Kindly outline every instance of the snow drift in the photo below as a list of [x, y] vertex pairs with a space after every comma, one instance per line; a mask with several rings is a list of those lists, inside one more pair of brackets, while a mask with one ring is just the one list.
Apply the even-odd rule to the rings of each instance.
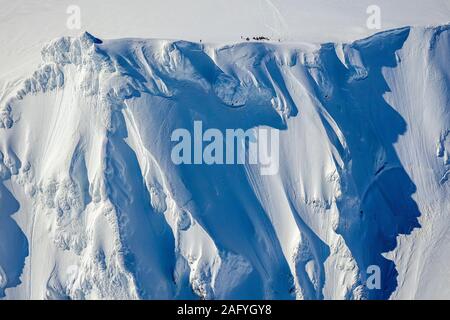
[[[450, 137], [449, 82], [450, 26], [430, 28], [403, 28], [384, 32], [349, 44], [328, 43], [321, 45], [246, 43], [225, 46], [179, 41], [128, 39], [102, 41], [87, 33], [75, 38], [63, 37], [50, 43], [42, 49], [42, 64], [34, 73], [3, 94], [0, 107], [0, 295], [7, 298], [68, 299], [153, 299], [157, 298], [214, 299], [344, 299], [449, 298], [449, 218]], [[265, 126], [280, 129], [280, 169], [277, 175], [261, 176], [257, 165], [175, 165], [170, 159], [172, 131], [180, 127], [192, 130], [194, 121], [202, 121], [205, 128], [252, 128]], [[367, 288], [368, 267], [375, 265], [381, 269], [381, 289]]]

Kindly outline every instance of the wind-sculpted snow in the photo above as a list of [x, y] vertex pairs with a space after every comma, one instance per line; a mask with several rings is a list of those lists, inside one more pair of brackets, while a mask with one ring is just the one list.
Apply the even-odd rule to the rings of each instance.
[[[0, 295], [10, 298], [83, 299], [150, 299], [154, 298], [221, 299], [228, 298], [279, 299], [380, 299], [414, 297], [450, 297], [449, 288], [433, 292], [432, 287], [449, 280], [447, 268], [438, 266], [448, 262], [449, 167], [450, 116], [449, 107], [449, 27], [405, 28], [384, 32], [350, 44], [297, 45], [291, 44], [247, 43], [224, 46], [176, 41], [132, 39], [100, 40], [87, 33], [77, 38], [58, 38], [42, 49], [42, 65], [0, 104]], [[175, 164], [171, 159], [171, 133], [180, 127], [193, 132], [194, 121], [202, 121], [203, 128], [242, 129], [269, 127], [280, 130], [280, 171], [275, 175], [260, 176], [259, 166], [246, 164], [208, 165]], [[381, 271], [380, 287], [373, 288], [368, 283], [374, 265]]]

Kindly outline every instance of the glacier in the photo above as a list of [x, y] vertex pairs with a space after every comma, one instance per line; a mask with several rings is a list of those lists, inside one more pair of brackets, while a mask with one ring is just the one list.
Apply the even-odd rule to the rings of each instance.
[[[7, 299], [393, 299], [450, 298], [450, 226], [449, 222], [450, 202], [450, 91], [450, 25], [431, 27], [407, 27], [385, 31], [355, 42], [314, 44], [250, 42], [226, 45], [183, 41], [136, 39], [101, 40], [86, 32], [77, 37], [60, 37], [41, 49], [42, 64], [26, 78], [4, 87], [0, 102], [0, 297]], [[280, 169], [276, 175], [262, 176], [258, 164], [212, 165], [175, 165], [171, 160], [171, 133], [179, 127], [193, 131], [194, 121], [202, 121], [204, 127], [222, 130], [268, 127], [280, 130]], [[371, 265], [381, 269], [381, 289], [371, 289], [366, 285]]]

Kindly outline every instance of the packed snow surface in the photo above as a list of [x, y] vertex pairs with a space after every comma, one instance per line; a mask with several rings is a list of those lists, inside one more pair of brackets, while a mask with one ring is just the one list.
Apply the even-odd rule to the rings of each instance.
[[[3, 75], [0, 96], [0, 297], [8, 299], [226, 299], [375, 299], [450, 298], [450, 64], [450, 25], [428, 27], [404, 27], [378, 33], [363, 39], [309, 44], [297, 42], [262, 42], [224, 43], [130, 38], [107, 40], [94, 32], [56, 38], [41, 46], [41, 61]], [[268, 127], [280, 130], [280, 164], [278, 174], [262, 176], [258, 165], [241, 164], [219, 165], [176, 165], [171, 158], [171, 133], [178, 128], [193, 130], [194, 121], [202, 121], [204, 128], [228, 129]], [[374, 265], [381, 269], [381, 288], [369, 288], [366, 282]], [[27, 35], [19, 33], [7, 40], [11, 45]], [[16, 67], [5, 62], [1, 61], [1, 71]], [[18, 60], [28, 55], [34, 59], [33, 51], [19, 54]], [[183, 6], [172, 13], [182, 18]], [[10, 9], [20, 11], [24, 0]], [[96, 26], [102, 35], [103, 25]]]
[[80, 27], [103, 39], [113, 39], [133, 37], [184, 40], [195, 42], [236, 43], [247, 37], [265, 36], [275, 41], [319, 43], [332, 42], [349, 42], [366, 37], [381, 30], [367, 28], [368, 6], [377, 5], [380, 9], [380, 29], [385, 30], [407, 26], [426, 26], [450, 23], [450, 1], [446, 0], [297, 0], [97, 0], [0, 0], [0, 62], [0, 85], [6, 75], [10, 81], [18, 75], [23, 76], [32, 71], [39, 62], [39, 52], [45, 43], [61, 36], [79, 36], [80, 30], [68, 28], [67, 23], [75, 6], [79, 9]]

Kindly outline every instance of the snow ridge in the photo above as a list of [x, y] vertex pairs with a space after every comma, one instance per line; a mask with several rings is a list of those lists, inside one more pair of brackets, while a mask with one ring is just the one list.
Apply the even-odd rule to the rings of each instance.
[[[445, 252], [441, 241], [448, 233], [445, 213], [450, 207], [448, 196], [449, 69], [444, 60], [450, 49], [449, 25], [435, 28], [403, 28], [385, 32], [348, 44], [324, 44], [319, 46], [249, 43], [221, 46], [180, 41], [129, 39], [103, 41], [87, 33], [75, 38], [63, 37], [42, 48], [42, 64], [0, 107], [0, 198], [6, 205], [0, 214], [0, 241], [12, 246], [0, 248], [0, 295], [13, 298], [80, 299], [222, 298], [291, 299], [385, 299], [419, 294], [416, 278], [432, 269], [409, 257], [437, 259], [433, 252]], [[260, 176], [257, 165], [176, 165], [170, 161], [170, 133], [177, 128], [192, 130], [194, 120], [202, 120], [205, 127], [218, 129], [269, 126], [280, 130], [280, 172], [273, 176]], [[381, 289], [368, 288], [368, 268], [374, 265], [381, 269]], [[420, 278], [424, 293], [434, 282]], [[432, 270], [437, 279], [445, 279], [442, 270]], [[441, 230], [429, 239], [430, 230]], [[422, 74], [419, 82], [413, 72]], [[421, 92], [421, 81], [428, 83]]]

